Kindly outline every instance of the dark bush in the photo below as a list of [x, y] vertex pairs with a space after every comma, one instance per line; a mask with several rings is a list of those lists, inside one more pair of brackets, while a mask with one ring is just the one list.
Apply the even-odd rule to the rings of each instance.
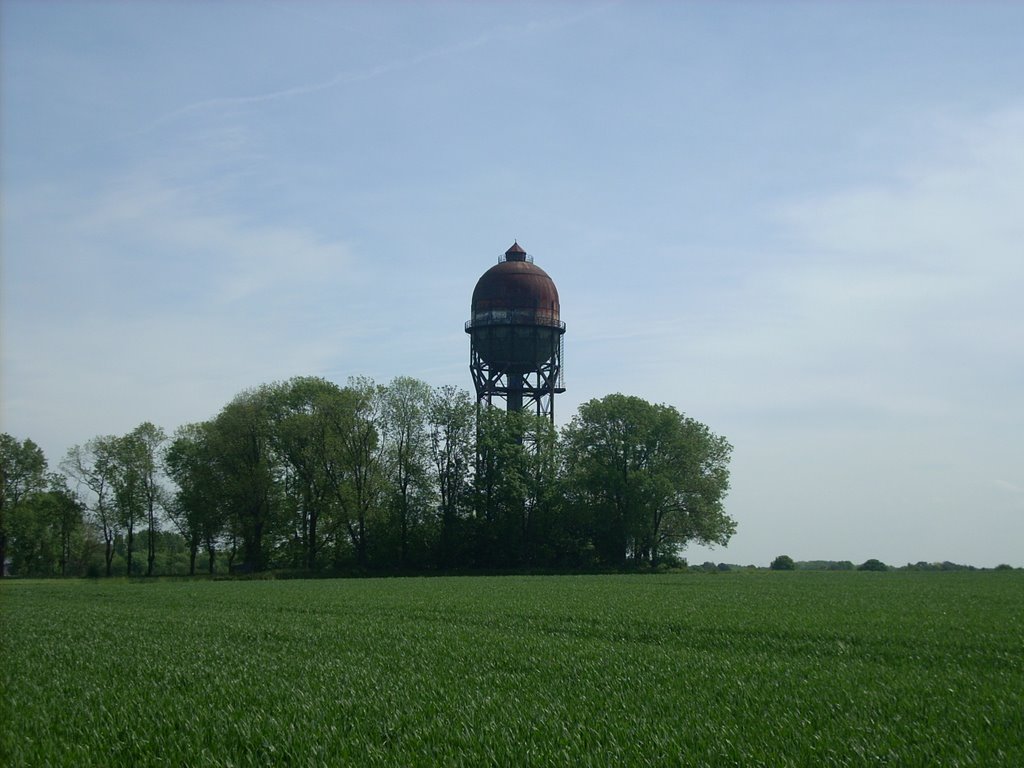
[[791, 571], [796, 569], [796, 565], [793, 559], [787, 555], [778, 555], [772, 562], [770, 566], [770, 570], [787, 570]]
[[887, 565], [878, 559], [872, 558], [866, 561], [856, 568], [861, 571], [888, 571], [889, 569]]

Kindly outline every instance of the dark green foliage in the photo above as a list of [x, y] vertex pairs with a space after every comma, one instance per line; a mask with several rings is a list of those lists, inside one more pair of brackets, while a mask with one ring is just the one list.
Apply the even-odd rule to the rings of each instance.
[[925, 571], [950, 571], [975, 570], [974, 566], [955, 563], [951, 561], [933, 562], [919, 561], [915, 563], [909, 563], [898, 570]]
[[384, 505], [386, 512], [384, 555], [400, 569], [423, 568], [429, 563], [429, 554], [435, 543], [435, 493], [430, 474], [429, 431], [429, 410], [432, 390], [426, 383], [410, 377], [398, 377], [380, 391], [381, 408], [380, 431], [385, 449], [383, 453], [383, 469], [385, 485]]
[[856, 568], [860, 571], [877, 571], [881, 572], [889, 570], [887, 565], [878, 559], [872, 558], [867, 560]]
[[[360, 409], [365, 407], [366, 397], [352, 388], [343, 388], [319, 378], [297, 378], [269, 388], [271, 428], [270, 432], [275, 461], [275, 474], [281, 486], [282, 524], [289, 534], [288, 540], [277, 548], [277, 559], [287, 565], [317, 571], [330, 562], [338, 563], [348, 554], [350, 544], [356, 548], [365, 538], [366, 517], [362, 519], [363, 538], [351, 541], [352, 520], [361, 508], [352, 491], [351, 479], [361, 466], [365, 474], [372, 474], [376, 437], [371, 432], [370, 455], [358, 453], [355, 441], [366, 437], [367, 428], [360, 418]], [[352, 460], [355, 455], [363, 462], [353, 469]]]
[[216, 458], [213, 454], [212, 422], [185, 425], [176, 431], [165, 453], [164, 462], [168, 474], [177, 487], [166, 508], [172, 522], [185, 540], [189, 554], [189, 575], [195, 575], [198, 552], [203, 549], [206, 555], [206, 570], [210, 575], [214, 572], [218, 539], [224, 526], [224, 508], [221, 497]]
[[452, 386], [443, 386], [432, 391], [428, 403], [428, 421], [430, 471], [437, 496], [437, 531], [436, 564], [443, 569], [451, 568], [468, 560], [469, 550], [465, 548], [468, 537], [467, 528], [471, 510], [471, 476], [475, 447], [475, 406], [468, 392]]
[[822, 560], [811, 560], [807, 561], [796, 561], [796, 568], [799, 570], [820, 570], [833, 571], [854, 570], [855, 566], [852, 561], [844, 560], [845, 561]]
[[796, 565], [793, 559], [787, 555], [779, 555], [774, 559], [770, 565], [770, 570], [784, 570], [791, 571], [796, 569]]
[[723, 504], [729, 485], [728, 461], [732, 450], [728, 442], [697, 422], [667, 405], [653, 405], [641, 399], [617, 394], [584, 403], [564, 432], [563, 453], [568, 501], [589, 513], [595, 551], [602, 563], [619, 566], [630, 562], [655, 564], [661, 554], [675, 550], [689, 542], [726, 544], [735, 530], [735, 522], [725, 514]]
[[82, 506], [61, 475], [51, 474], [47, 476], [48, 486], [25, 497], [11, 510], [9, 518], [10, 544], [8, 549], [12, 575], [41, 577], [78, 575], [84, 572], [85, 564], [93, 544], [83, 520]]
[[830, 561], [827, 570], [842, 571], [854, 570], [855, 566], [851, 561], [846, 560], [844, 561]]
[[[21, 507], [45, 488], [46, 459], [42, 449], [30, 439], [20, 441], [4, 432], [0, 437], [0, 578], [5, 574], [5, 565], [8, 555], [8, 547], [15, 545]], [[25, 534], [24, 524], [21, 535]], [[29, 513], [23, 512], [21, 518]]]
[[480, 415], [477, 431], [477, 462], [473, 491], [476, 550], [473, 563], [480, 567], [512, 568], [545, 561], [559, 526], [554, 508], [558, 487], [555, 431], [548, 420], [526, 412], [507, 413], [496, 409], [484, 409]]
[[[351, 378], [344, 388], [317, 377], [299, 377], [241, 392], [211, 420], [183, 426], [168, 440], [163, 431], [147, 421], [124, 436], [99, 436], [69, 451], [62, 465], [86, 511], [85, 524], [101, 542], [105, 574], [152, 575], [178, 573], [180, 558], [195, 575], [201, 550], [209, 575], [220, 569], [243, 575], [283, 569], [308, 575], [383, 572], [423, 572], [438, 569], [475, 570], [672, 568], [687, 542], [726, 544], [736, 526], [724, 510], [731, 445], [700, 423], [669, 407], [618, 394], [586, 403], [561, 435], [545, 417], [477, 406], [467, 392], [450, 386], [434, 389], [415, 379], [401, 376], [383, 387], [366, 378]], [[22, 525], [23, 534], [45, 544], [41, 530]], [[182, 539], [160, 537], [166, 528], [176, 530]], [[6, 501], [0, 531], [9, 529]]]
[[9, 563], [11, 576], [72, 576], [84, 573], [95, 543], [94, 538], [83, 517], [83, 506], [68, 485], [64, 475], [47, 472], [47, 461], [41, 449], [30, 440], [19, 441], [4, 433], [0, 438], [0, 555], [0, 563]]
[[69, 449], [61, 465], [62, 470], [76, 485], [78, 494], [94, 529], [102, 538], [104, 572], [107, 577], [112, 576], [115, 553], [115, 543], [121, 534], [119, 509], [115, 493], [116, 483], [118, 438], [111, 436], [97, 436], [83, 445], [76, 445]]
[[268, 533], [279, 520], [277, 515], [281, 510], [276, 460], [272, 447], [270, 390], [267, 386], [239, 394], [212, 422], [210, 455], [213, 459], [215, 471], [221, 488], [218, 501], [223, 511], [232, 554], [231, 564], [246, 572], [263, 570], [269, 562], [270, 544]]
[[126, 538], [126, 566], [129, 574], [134, 574], [133, 561], [137, 533], [143, 525], [147, 533], [146, 574], [152, 576], [156, 557], [155, 546], [158, 517], [163, 505], [160, 481], [160, 450], [166, 439], [164, 431], [148, 421], [123, 436], [113, 440], [109, 480], [111, 485], [118, 523]]

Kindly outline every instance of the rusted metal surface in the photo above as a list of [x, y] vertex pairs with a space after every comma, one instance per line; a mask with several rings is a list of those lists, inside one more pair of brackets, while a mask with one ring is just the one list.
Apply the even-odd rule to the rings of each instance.
[[505, 253], [505, 260], [488, 269], [477, 283], [472, 296], [471, 323], [492, 324], [493, 320], [505, 313], [507, 317], [515, 317], [515, 323], [559, 326], [559, 297], [554, 282], [544, 270], [528, 260], [526, 252], [515, 242]]

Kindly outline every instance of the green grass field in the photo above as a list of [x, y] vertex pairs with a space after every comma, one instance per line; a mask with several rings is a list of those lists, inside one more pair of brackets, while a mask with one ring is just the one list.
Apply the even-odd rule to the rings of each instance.
[[12, 582], [0, 584], [0, 763], [7, 766], [620, 765], [807, 766], [840, 765], [1024, 766], [1024, 574], [1017, 572], [935, 573], [758, 573], [707, 574], [223, 582]]

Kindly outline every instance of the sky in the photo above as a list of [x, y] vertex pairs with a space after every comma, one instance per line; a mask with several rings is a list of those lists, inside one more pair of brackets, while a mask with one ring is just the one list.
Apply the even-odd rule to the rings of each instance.
[[474, 283], [516, 239], [559, 287], [565, 334], [565, 393], [555, 401], [560, 425], [589, 399], [619, 392], [675, 406], [734, 445], [727, 510], [739, 527], [728, 547], [688, 547], [688, 560], [766, 565], [779, 553], [805, 559], [1024, 565], [1024, 103], [1024, 3], [1004, 2], [482, 2], [2, 2], [0, 6], [0, 428], [42, 445], [53, 468], [71, 445], [151, 421], [168, 430], [212, 417], [242, 389], [299, 376], [368, 376], [382, 383], [403, 375], [471, 389], [466, 322]]

